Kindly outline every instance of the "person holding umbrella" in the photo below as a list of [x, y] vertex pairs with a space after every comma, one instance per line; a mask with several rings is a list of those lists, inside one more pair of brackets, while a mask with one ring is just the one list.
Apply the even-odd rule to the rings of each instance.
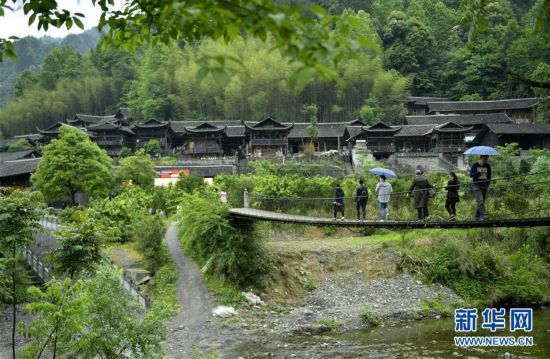
[[388, 203], [390, 199], [390, 195], [393, 190], [391, 184], [386, 181], [386, 176], [382, 174], [379, 178], [379, 182], [376, 187], [376, 191], [378, 195], [380, 218], [381, 221], [387, 220], [388, 212]]
[[476, 201], [477, 206], [475, 218], [481, 220], [485, 220], [487, 217], [487, 212], [485, 204], [487, 192], [488, 190], [491, 178], [491, 167], [488, 161], [488, 155], [481, 155], [478, 161], [472, 165], [470, 172], [470, 176], [472, 179], [472, 192]]
[[473, 164], [470, 170], [470, 176], [472, 179], [472, 192], [476, 201], [477, 206], [475, 218], [477, 219], [484, 220], [487, 216], [487, 211], [485, 206], [487, 190], [488, 190], [491, 178], [491, 167], [488, 161], [488, 156], [497, 156], [501, 154], [493, 148], [488, 146], [474, 146], [463, 153], [466, 155], [481, 155], [477, 163]]

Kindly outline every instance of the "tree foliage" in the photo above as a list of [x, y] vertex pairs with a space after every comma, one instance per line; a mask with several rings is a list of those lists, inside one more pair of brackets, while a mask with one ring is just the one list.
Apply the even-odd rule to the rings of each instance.
[[202, 177], [197, 175], [191, 174], [188, 175], [183, 172], [180, 172], [178, 180], [175, 185], [175, 188], [186, 193], [190, 194], [203, 189], [206, 187], [206, 183]]
[[124, 291], [119, 272], [109, 265], [101, 265], [93, 279], [73, 281], [69, 278], [62, 280], [54, 279], [47, 283], [44, 291], [34, 287], [29, 290], [36, 301], [27, 305], [25, 310], [33, 314], [37, 318], [29, 323], [22, 325], [20, 331], [28, 338], [33, 338], [32, 342], [23, 348], [24, 358], [37, 358], [43, 353], [60, 356], [86, 358], [151, 358], [160, 357], [162, 353], [161, 342], [165, 337], [166, 331], [164, 320], [168, 318], [169, 308], [156, 308], [144, 313], [132, 297]]
[[56, 234], [59, 247], [53, 250], [52, 256], [56, 266], [56, 270], [63, 275], [67, 275], [71, 278], [83, 272], [93, 274], [97, 265], [101, 262], [102, 256], [102, 249], [105, 247], [109, 232], [102, 221], [98, 220], [97, 213], [92, 210], [83, 210], [81, 211], [76, 211], [68, 224], [62, 225]]
[[143, 255], [146, 268], [154, 274], [166, 261], [166, 255], [163, 244], [165, 229], [164, 225], [160, 217], [154, 215], [150, 216], [147, 216], [136, 224], [136, 227], [134, 233], [134, 238], [138, 249]]
[[252, 224], [248, 223], [240, 223], [238, 226], [231, 222], [227, 205], [220, 203], [216, 193], [206, 193], [185, 194], [182, 208], [179, 214], [179, 223], [180, 237], [184, 251], [197, 261], [203, 268], [205, 273], [219, 277], [231, 283], [244, 287], [251, 285], [261, 285], [271, 269], [271, 262], [265, 249], [258, 236], [254, 235]]
[[75, 204], [75, 193], [80, 192], [85, 192], [92, 196], [104, 196], [109, 192], [112, 182], [111, 160], [104, 151], [91, 141], [85, 133], [70, 126], [61, 126], [59, 130], [60, 135], [59, 139], [55, 139], [43, 149], [43, 155], [36, 171], [31, 178], [34, 187], [42, 192], [48, 200], [65, 200], [69, 199], [71, 204]]
[[87, 311], [86, 331], [82, 334], [80, 355], [85, 358], [94, 358], [98, 357], [109, 358], [160, 358], [162, 354], [161, 343], [166, 334], [166, 328], [163, 322], [168, 317], [170, 308], [164, 308], [156, 307], [144, 314], [137, 303], [124, 289], [118, 271], [107, 265], [98, 268], [95, 277], [87, 282], [84, 291], [88, 302]]
[[[146, 42], [165, 44], [175, 40], [191, 43], [207, 38], [222, 40], [227, 43], [246, 37], [256, 37], [265, 42], [269, 36], [274, 42], [274, 48], [279, 50], [283, 55], [298, 61], [300, 65], [296, 70], [293, 77], [298, 87], [303, 88], [315, 75], [334, 76], [331, 66], [348, 56], [353, 56], [361, 46], [376, 47], [374, 43], [362, 34], [362, 24], [344, 14], [340, 15], [330, 15], [322, 6], [313, 5], [308, 7], [285, 5], [262, 0], [249, 0], [229, 3], [217, 0], [181, 2], [174, 0], [164, 2], [131, 0], [125, 3], [120, 11], [108, 10], [113, 1], [107, 0], [92, 1], [103, 10], [99, 22], [99, 29], [108, 28], [105, 43], [134, 48]], [[36, 21], [39, 28], [47, 30], [49, 26], [62, 27], [83, 26], [81, 19], [84, 15], [80, 13], [72, 13], [62, 8], [55, 2], [44, 4], [38, 0], [23, 0], [23, 11], [30, 16], [29, 25]], [[227, 84], [229, 76], [226, 64], [241, 64], [237, 57], [219, 55], [221, 56], [204, 56], [199, 77], [203, 78], [210, 73], [219, 86]], [[1, 39], [0, 56], [7, 55], [14, 58], [13, 44], [10, 39]], [[4, 8], [8, 7], [8, 2], [17, 3], [12, 0], [1, 4], [0, 9], [0, 16], [4, 16]]]
[[77, 355], [79, 351], [79, 337], [84, 327], [85, 318], [86, 300], [82, 295], [83, 281], [72, 282], [69, 277], [61, 281], [53, 280], [47, 283], [44, 292], [36, 287], [29, 288], [29, 293], [34, 301], [26, 305], [25, 311], [33, 315], [35, 319], [28, 323], [21, 323], [19, 332], [27, 338], [32, 338], [31, 342], [25, 345], [22, 351], [22, 358], [38, 358], [49, 353], [52, 357]]
[[0, 272], [0, 291], [5, 299], [7, 297], [12, 304], [12, 355], [15, 359], [15, 333], [17, 317], [16, 314], [16, 304], [20, 298], [17, 297], [17, 284], [22, 275], [17, 273], [21, 269], [18, 265], [18, 260], [17, 255], [23, 248], [34, 240], [34, 235], [33, 231], [37, 226], [37, 221], [40, 214], [38, 196], [37, 192], [29, 192], [16, 190], [9, 195], [4, 195], [0, 194], [0, 267], [8, 270]]
[[143, 152], [139, 152], [135, 155], [121, 159], [119, 168], [116, 173], [116, 181], [123, 184], [133, 184], [141, 187], [145, 189], [151, 189], [154, 185], [154, 181], [156, 174], [153, 162], [149, 156]]

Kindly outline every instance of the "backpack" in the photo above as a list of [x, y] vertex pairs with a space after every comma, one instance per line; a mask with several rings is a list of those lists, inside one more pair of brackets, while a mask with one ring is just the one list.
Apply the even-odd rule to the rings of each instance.
[[368, 198], [368, 191], [366, 186], [363, 185], [359, 187], [358, 196], [360, 201], [366, 201]]

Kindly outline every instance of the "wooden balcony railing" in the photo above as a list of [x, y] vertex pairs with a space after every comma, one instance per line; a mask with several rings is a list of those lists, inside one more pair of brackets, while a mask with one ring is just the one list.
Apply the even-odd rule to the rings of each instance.
[[286, 139], [251, 139], [250, 143], [251, 143], [252, 146], [287, 146], [288, 144], [288, 140]]

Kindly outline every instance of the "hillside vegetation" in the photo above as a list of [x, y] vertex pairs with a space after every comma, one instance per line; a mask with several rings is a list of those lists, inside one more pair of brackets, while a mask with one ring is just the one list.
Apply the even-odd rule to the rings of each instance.
[[[202, 119], [257, 119], [269, 114], [285, 121], [301, 121], [307, 119], [301, 109], [308, 104], [317, 104], [319, 121], [345, 121], [360, 115], [367, 123], [382, 120], [391, 123], [399, 122], [404, 114], [402, 100], [409, 96], [446, 96], [454, 100], [497, 99], [548, 95], [548, 90], [532, 88], [517, 78], [529, 78], [547, 82], [550, 77], [550, 49], [543, 35], [534, 31], [533, 22], [542, 1], [495, 0], [487, 6], [486, 27], [468, 50], [467, 43], [468, 24], [463, 21], [464, 13], [459, 7], [459, 1], [444, 0], [377, 1], [355, 2], [332, 1], [324, 5], [332, 12], [354, 12], [356, 20], [365, 24], [366, 34], [380, 49], [363, 49], [357, 58], [342, 60], [337, 69], [339, 80], [327, 81], [315, 80], [298, 93], [290, 80], [297, 65], [284, 58], [276, 51], [270, 51], [272, 46], [253, 39], [227, 44], [206, 40], [195, 43], [175, 43], [153, 48], [145, 46], [132, 53], [98, 47], [84, 56], [77, 51], [57, 48], [46, 56], [40, 69], [41, 55], [31, 61], [22, 55], [19, 61], [30, 61], [35, 70], [22, 72], [17, 79], [13, 99], [4, 105], [0, 113], [0, 129], [5, 136], [34, 131], [36, 126], [45, 127], [78, 113], [111, 114], [119, 107], [127, 107], [139, 122], [153, 117], [162, 120]], [[231, 79], [221, 75], [198, 80], [197, 73], [204, 63], [205, 55], [214, 56], [218, 54], [235, 55], [243, 64], [226, 64], [234, 73]], [[0, 73], [14, 75], [17, 71], [7, 70]], [[50, 49], [37, 47], [45, 55]], [[18, 68], [27, 68], [26, 64], [18, 63]]]

